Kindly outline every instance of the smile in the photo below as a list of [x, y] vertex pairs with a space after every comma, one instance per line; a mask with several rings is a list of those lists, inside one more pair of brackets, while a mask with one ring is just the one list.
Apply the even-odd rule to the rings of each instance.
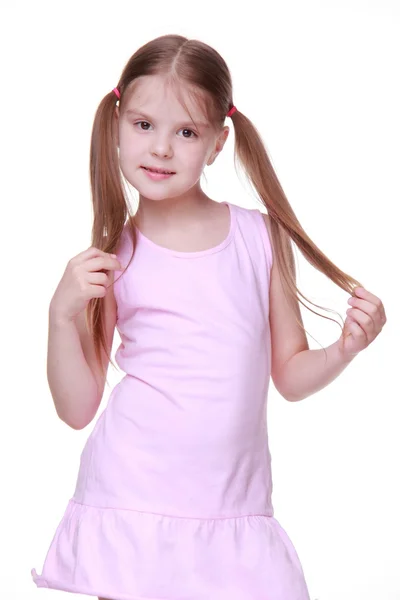
[[171, 177], [176, 173], [168, 172], [161, 172], [153, 171], [145, 167], [141, 167], [143, 170], [147, 175], [149, 177], [153, 180], [159, 180], [166, 179]]

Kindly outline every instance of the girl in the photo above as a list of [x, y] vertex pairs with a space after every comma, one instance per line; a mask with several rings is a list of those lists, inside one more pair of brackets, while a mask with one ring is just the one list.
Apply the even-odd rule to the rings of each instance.
[[[90, 161], [94, 216], [91, 247], [71, 259], [49, 305], [48, 381], [59, 418], [75, 429], [85, 428], [95, 416], [103, 395], [115, 327], [122, 339], [115, 360], [126, 375], [115, 387], [83, 450], [76, 488], [48, 551], [42, 575], [32, 572], [36, 585], [117, 600], [308, 600], [309, 596], [301, 564], [290, 539], [274, 517], [266, 413], [269, 379], [288, 402], [301, 400], [328, 385], [377, 337], [387, 319], [382, 302], [329, 260], [305, 233], [285, 196], [254, 125], [233, 105], [231, 75], [222, 57], [205, 43], [167, 34], [144, 45], [129, 60], [116, 87], [100, 103], [93, 126]], [[311, 264], [351, 295], [351, 306], [339, 339], [326, 349], [309, 350], [301, 315], [293, 255], [292, 241]], [[236, 155], [268, 213], [214, 201], [203, 192], [199, 182], [205, 166], [213, 164], [225, 144], [230, 129], [224, 125], [226, 115], [233, 119]], [[120, 172], [139, 193], [139, 208], [134, 216], [125, 195]]]

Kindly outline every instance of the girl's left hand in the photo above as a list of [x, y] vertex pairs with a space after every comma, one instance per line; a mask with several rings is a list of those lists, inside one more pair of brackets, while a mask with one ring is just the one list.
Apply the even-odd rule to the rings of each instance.
[[351, 359], [368, 346], [377, 336], [381, 331], [387, 320], [384, 307], [382, 302], [378, 297], [361, 287], [354, 288], [354, 295], [348, 301], [352, 308], [348, 309], [343, 331], [339, 341], [339, 348], [343, 355], [347, 359]]

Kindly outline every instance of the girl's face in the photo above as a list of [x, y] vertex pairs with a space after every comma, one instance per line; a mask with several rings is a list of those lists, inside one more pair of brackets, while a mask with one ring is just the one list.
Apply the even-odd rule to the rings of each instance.
[[[210, 165], [222, 149], [230, 129], [226, 126], [218, 132], [213, 130], [198, 106], [188, 95], [183, 96], [193, 118], [195, 125], [169, 85], [165, 85], [164, 79], [160, 76], [146, 76], [135, 81], [135, 89], [122, 113], [116, 108], [116, 116], [118, 120], [118, 136], [120, 167], [125, 178], [140, 193], [140, 199], [162, 200], [196, 195], [200, 189], [200, 178], [206, 165]], [[168, 177], [158, 178], [150, 175], [144, 167], [167, 170], [174, 173]]]

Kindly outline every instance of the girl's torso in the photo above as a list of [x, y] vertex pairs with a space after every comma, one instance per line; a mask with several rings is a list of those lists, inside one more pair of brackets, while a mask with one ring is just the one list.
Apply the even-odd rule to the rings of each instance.
[[[86, 504], [127, 508], [181, 516], [210, 517], [256, 514], [272, 515], [270, 464], [266, 418], [266, 406], [271, 364], [269, 320], [269, 277], [272, 260], [271, 246], [261, 213], [226, 203], [230, 210], [230, 226], [226, 237], [216, 246], [203, 250], [184, 252], [160, 246], [139, 232], [134, 259], [122, 276], [116, 270], [114, 290], [117, 307], [117, 327], [122, 341], [114, 358], [126, 375], [113, 391], [84, 451], [90, 459], [78, 480], [75, 498]], [[123, 265], [128, 263], [132, 247], [127, 228], [125, 228], [118, 255]]]

